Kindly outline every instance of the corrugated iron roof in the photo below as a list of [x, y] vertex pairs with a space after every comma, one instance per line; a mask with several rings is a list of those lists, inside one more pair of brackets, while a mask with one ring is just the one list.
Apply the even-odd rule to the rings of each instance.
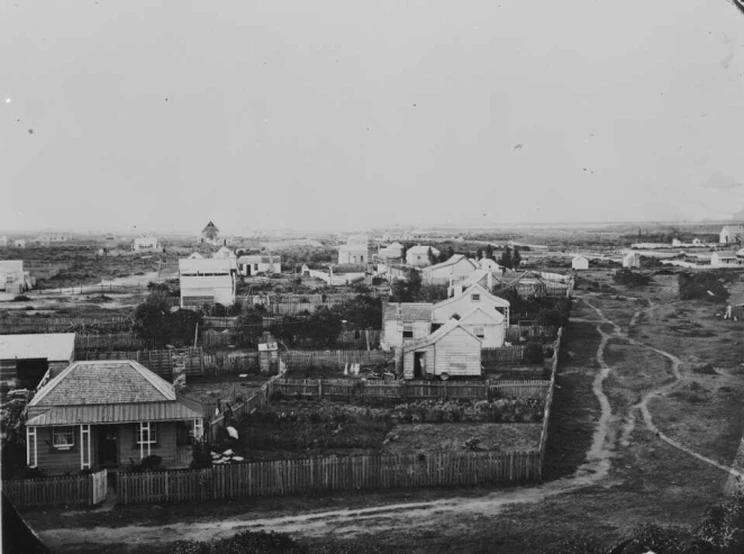
[[0, 359], [17, 359], [45, 358], [50, 361], [69, 361], [74, 351], [75, 345], [75, 333], [50, 333], [48, 334], [34, 334], [0, 335]]
[[134, 360], [111, 360], [109, 361], [83, 361], [75, 362], [41, 388], [29, 404], [29, 407], [76, 406], [172, 401], [176, 400], [175, 389], [172, 385]]
[[27, 426], [54, 426], [88, 424], [114, 424], [133, 423], [141, 421], [177, 421], [204, 418], [203, 411], [196, 411], [177, 401], [170, 402], [151, 402], [120, 404], [80, 405], [45, 407], [29, 407], [28, 412]]

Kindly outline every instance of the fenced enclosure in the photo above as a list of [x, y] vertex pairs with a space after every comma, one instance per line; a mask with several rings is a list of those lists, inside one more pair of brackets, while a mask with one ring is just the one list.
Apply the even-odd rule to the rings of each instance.
[[82, 330], [106, 333], [122, 332], [131, 329], [132, 322], [130, 318], [123, 317], [111, 318], [27, 318], [0, 319], [0, 334], [28, 334], [78, 332]]
[[80, 352], [93, 350], [114, 351], [118, 350], [125, 351], [147, 350], [155, 348], [155, 341], [138, 337], [134, 332], [102, 335], [86, 335], [76, 334], [75, 341], [75, 347], [76, 353]]
[[2, 481], [2, 489], [10, 501], [17, 507], [40, 507], [65, 505], [90, 506], [100, 503], [106, 498], [107, 482], [107, 471], [106, 469], [87, 475], [53, 477]]
[[541, 474], [539, 450], [523, 451], [413, 454], [400, 456], [395, 455], [330, 457], [223, 465], [205, 469], [133, 474], [119, 473], [118, 488], [119, 500], [123, 505], [150, 502], [173, 502], [189, 500], [216, 500], [260, 496], [277, 496], [315, 491], [398, 489], [437, 486], [456, 486], [507, 483], [524, 483], [539, 482]]
[[349, 379], [314, 379], [298, 380], [279, 378], [273, 382], [273, 391], [286, 396], [316, 399], [349, 400], [356, 398], [401, 400], [444, 399], [481, 400], [508, 397], [545, 399], [549, 386], [549, 381], [538, 380], [534, 381], [431, 382], [421, 381], [397, 381], [389, 382], [373, 380]]
[[293, 350], [284, 352], [280, 355], [290, 371], [299, 371], [314, 367], [334, 367], [340, 370], [347, 364], [355, 363], [365, 365], [385, 365], [393, 362], [394, 353], [377, 350], [345, 350], [323, 351], [312, 351]]

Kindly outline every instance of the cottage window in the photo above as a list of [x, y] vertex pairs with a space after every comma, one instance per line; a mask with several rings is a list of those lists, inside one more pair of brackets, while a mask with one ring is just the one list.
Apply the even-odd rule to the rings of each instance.
[[471, 301], [474, 302], [479, 302], [480, 300], [480, 294], [471, 294]]
[[74, 445], [74, 432], [72, 427], [58, 427], [53, 429], [53, 446], [60, 450], [70, 450]]
[[137, 431], [137, 437], [136, 439], [137, 445], [153, 445], [157, 443], [157, 439], [156, 424], [149, 422], [143, 422], [139, 424]]
[[476, 327], [475, 326], [474, 331], [475, 336], [481, 339], [485, 338], [485, 336], [484, 327]]
[[413, 338], [413, 324], [409, 323], [408, 324], [404, 324], [403, 329], [403, 338]]

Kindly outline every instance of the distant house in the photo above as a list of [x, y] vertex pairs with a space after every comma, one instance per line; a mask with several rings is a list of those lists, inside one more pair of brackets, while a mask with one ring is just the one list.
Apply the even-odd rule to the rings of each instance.
[[347, 243], [339, 247], [338, 260], [338, 265], [349, 264], [364, 264], [369, 262], [369, 252], [368, 237], [364, 235], [356, 235], [348, 238]]
[[740, 267], [744, 266], [744, 258], [739, 257], [733, 252], [714, 252], [711, 256], [711, 266], [717, 268], [736, 267]]
[[723, 227], [720, 233], [719, 244], [726, 245], [740, 244], [744, 243], [744, 225], [740, 224], [736, 225], [728, 225]]
[[403, 375], [405, 379], [414, 379], [431, 378], [436, 376], [444, 380], [457, 376], [481, 376], [481, 340], [455, 320], [451, 320], [436, 331], [427, 336], [407, 344], [403, 346]]
[[381, 343], [390, 349], [400, 346], [406, 342], [428, 336], [431, 332], [431, 316], [433, 307], [433, 303], [388, 303], [384, 306], [383, 315]]
[[209, 221], [201, 233], [201, 237], [200, 242], [203, 243], [215, 245], [225, 245], [227, 241], [221, 241], [219, 235], [220, 234], [219, 230], [212, 221]]
[[237, 259], [236, 253], [226, 246], [222, 246], [219, 250], [212, 255], [212, 258], [217, 259]]
[[193, 260], [194, 259], [204, 259], [204, 256], [197, 252], [193, 252], [193, 253], [189, 255], [187, 259]]
[[226, 306], [235, 304], [237, 280], [237, 265], [235, 259], [200, 259], [179, 259], [179, 276], [181, 295], [181, 307], [200, 308], [206, 304], [211, 305], [218, 303]]
[[572, 270], [589, 270], [589, 262], [588, 258], [582, 255], [576, 255], [572, 260]]
[[18, 387], [34, 389], [49, 371], [52, 377], [58, 375], [74, 360], [75, 348], [75, 333], [61, 333], [45, 334], [32, 334], [0, 335], [0, 380], [4, 383], [12, 383]]
[[478, 265], [480, 269], [484, 270], [489, 271], [495, 274], [503, 274], [505, 268], [499, 264], [492, 258], [486, 258], [484, 257], [478, 260]]
[[393, 243], [383, 248], [378, 251], [378, 255], [380, 259], [387, 262], [392, 261], [397, 261], [402, 260], [403, 255], [404, 247], [401, 243], [397, 242], [393, 242]]
[[703, 245], [702, 241], [698, 238], [694, 238], [692, 242], [692, 245], [695, 246], [701, 246]]
[[60, 232], [44, 233], [35, 239], [36, 242], [41, 245], [48, 246], [52, 244], [65, 243], [70, 241], [72, 239], [68, 233]]
[[24, 239], [17, 239], [13, 241], [13, 246], [16, 248], [26, 248], [28, 242]]
[[41, 387], [28, 405], [25, 425], [26, 429], [27, 465], [32, 468], [38, 468], [50, 474], [60, 474], [104, 467], [117, 468], [156, 454], [162, 459], [161, 467], [187, 467], [191, 460], [190, 439], [203, 435], [204, 419], [200, 406], [185, 402], [177, 396], [174, 386], [135, 361], [129, 360], [106, 361], [79, 361], [72, 364]]
[[0, 236], [0, 247], [7, 247], [8, 245], [8, 237], [6, 236]]
[[622, 260], [622, 264], [623, 268], [630, 268], [628, 269], [636, 268], [640, 268], [640, 256], [638, 253], [630, 252], [625, 255]]
[[31, 289], [35, 286], [36, 282], [35, 278], [29, 272], [24, 270], [24, 264], [23, 260], [0, 260], [0, 290], [9, 293], [19, 294]]
[[683, 244], [680, 240], [675, 238], [675, 239], [672, 240], [672, 247], [681, 247]]
[[422, 267], [430, 266], [431, 262], [429, 252], [434, 256], [439, 256], [440, 254], [439, 250], [431, 246], [421, 245], [417, 245], [408, 249], [406, 253], [406, 263], [411, 266]]
[[510, 302], [504, 299], [494, 295], [483, 286], [479, 284], [475, 284], [462, 292], [450, 298], [435, 304], [432, 311], [432, 321], [435, 327], [443, 324], [454, 317], [461, 319], [476, 308], [481, 308], [487, 312], [497, 312], [504, 316], [505, 325], [508, 327], [510, 318]]
[[478, 269], [478, 264], [472, 260], [461, 254], [456, 254], [444, 262], [424, 268], [423, 270], [422, 279], [424, 283], [437, 285], [448, 284], [454, 280], [465, 278]]
[[252, 276], [260, 274], [280, 274], [282, 270], [281, 265], [281, 257], [277, 255], [245, 255], [239, 257], [237, 261], [241, 274], [247, 276]]
[[144, 251], [160, 251], [160, 246], [156, 237], [146, 236], [142, 236], [134, 239], [133, 246], [133, 251], [137, 252]]
[[331, 266], [326, 270], [310, 269], [306, 264], [302, 266], [301, 273], [304, 275], [321, 280], [330, 286], [340, 286], [349, 284], [356, 281], [366, 279], [367, 275], [367, 266], [363, 264], [354, 265], [350, 264], [335, 266]]

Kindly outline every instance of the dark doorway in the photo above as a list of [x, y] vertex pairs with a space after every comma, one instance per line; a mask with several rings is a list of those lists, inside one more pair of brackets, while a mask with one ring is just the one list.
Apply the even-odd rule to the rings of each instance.
[[16, 362], [17, 375], [22, 387], [26, 388], [35, 389], [48, 370], [48, 360], [45, 358], [37, 359], [18, 359]]
[[424, 376], [425, 366], [425, 360], [426, 352], [414, 352], [414, 378], [421, 378]]
[[98, 434], [98, 462], [101, 467], [116, 467], [118, 464], [118, 446], [117, 448], [118, 438], [117, 427], [114, 425], [106, 425], [104, 426], [98, 426], [97, 430]]

